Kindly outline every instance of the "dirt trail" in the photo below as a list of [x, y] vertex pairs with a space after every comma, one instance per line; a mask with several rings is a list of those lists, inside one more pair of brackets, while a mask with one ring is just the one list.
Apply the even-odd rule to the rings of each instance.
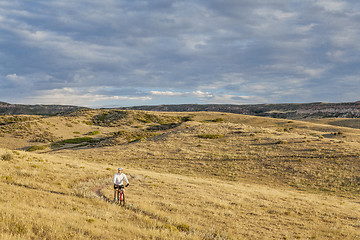
[[102, 199], [107, 202], [111, 202], [111, 200], [103, 194], [102, 194], [101, 190], [106, 187], [108, 186], [106, 185], [101, 185], [103, 186], [98, 186], [94, 187], [91, 191], [95, 193], [96, 195]]

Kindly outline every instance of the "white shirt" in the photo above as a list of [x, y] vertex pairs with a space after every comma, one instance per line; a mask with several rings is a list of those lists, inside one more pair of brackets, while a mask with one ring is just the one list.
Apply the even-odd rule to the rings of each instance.
[[123, 185], [123, 180], [125, 180], [129, 185], [129, 182], [125, 174], [124, 173], [118, 174], [120, 173], [116, 173], [114, 176], [113, 181], [114, 184], [119, 185]]

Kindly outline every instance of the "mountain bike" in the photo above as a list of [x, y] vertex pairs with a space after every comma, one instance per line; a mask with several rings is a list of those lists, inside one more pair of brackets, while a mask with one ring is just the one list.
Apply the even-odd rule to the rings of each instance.
[[118, 200], [117, 204], [118, 203], [121, 206], [125, 206], [125, 200], [124, 185], [120, 185], [118, 189], [117, 188], [116, 196]]

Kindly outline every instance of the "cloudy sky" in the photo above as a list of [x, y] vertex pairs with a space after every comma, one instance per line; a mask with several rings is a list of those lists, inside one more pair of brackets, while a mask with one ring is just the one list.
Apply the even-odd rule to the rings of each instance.
[[344, 102], [360, 100], [360, 1], [353, 0], [152, 0], [0, 0], [0, 101], [28, 104], [67, 104], [94, 107], [107, 107], [164, 104], [196, 103], [201, 104], [216, 103], [240, 104], [314, 102]]

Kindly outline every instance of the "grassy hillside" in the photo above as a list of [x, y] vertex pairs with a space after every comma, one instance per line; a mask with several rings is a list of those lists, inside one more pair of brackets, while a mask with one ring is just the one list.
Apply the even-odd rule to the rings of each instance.
[[[337, 119], [315, 122], [292, 121], [231, 114], [203, 112], [195, 113], [161, 113], [137, 111], [105, 110], [83, 110], [64, 116], [43, 117], [35, 116], [0, 116], [0, 192], [0, 239], [7, 239], [173, 239], [359, 239], [360, 204], [359, 199], [360, 172], [359, 161], [360, 129], [348, 126], [344, 127], [340, 123], [329, 125]], [[128, 205], [124, 208], [112, 204], [112, 177], [118, 166], [123, 166], [132, 185], [126, 190]]]

